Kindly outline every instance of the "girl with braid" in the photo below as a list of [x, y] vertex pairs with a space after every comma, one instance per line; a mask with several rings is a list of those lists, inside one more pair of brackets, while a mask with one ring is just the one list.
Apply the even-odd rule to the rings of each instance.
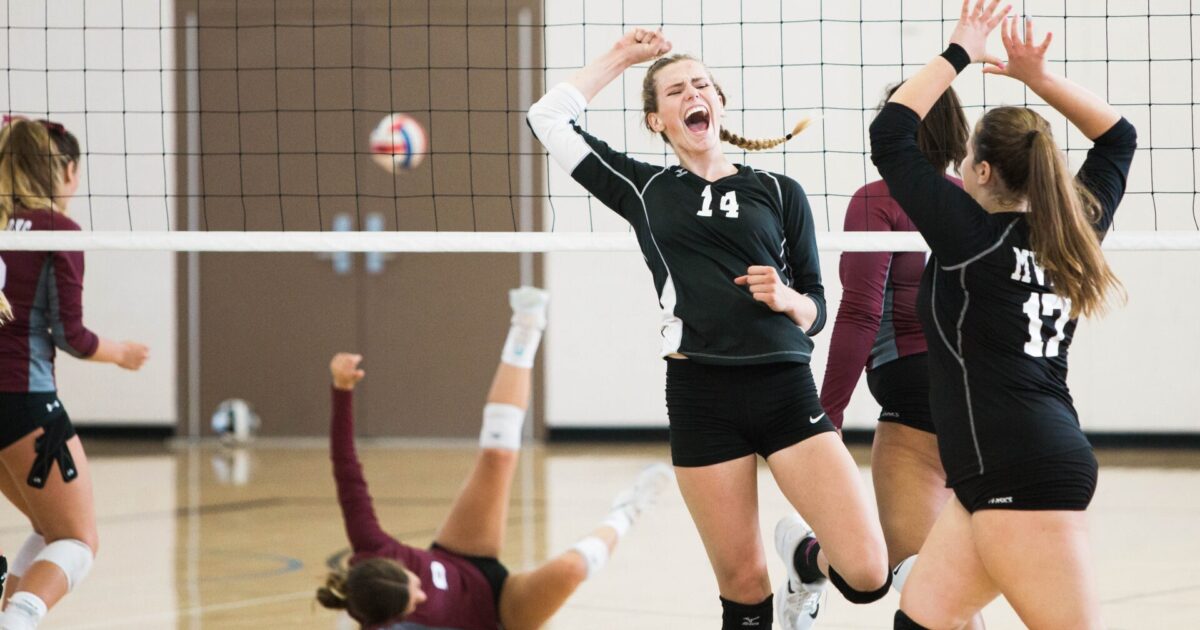
[[618, 541], [670, 481], [670, 467], [660, 463], [645, 468], [633, 486], [616, 497], [605, 520], [572, 548], [531, 571], [511, 574], [497, 559], [505, 533], [510, 490], [518, 462], [524, 422], [529, 401], [532, 367], [546, 321], [547, 292], [529, 286], [511, 291], [512, 323], [483, 411], [479, 452], [473, 469], [428, 549], [419, 549], [396, 540], [380, 527], [354, 446], [353, 390], [366, 373], [358, 367], [362, 356], [339, 352], [331, 361], [333, 414], [330, 430], [330, 447], [337, 493], [352, 551], [349, 569], [331, 573], [316, 597], [326, 608], [343, 609], [366, 630], [536, 630], [556, 613], [581, 583], [601, 570]]
[[[756, 457], [763, 457], [788, 501], [809, 519], [812, 527], [793, 514], [776, 526], [776, 546], [790, 573], [773, 606], [785, 630], [812, 627], [826, 581], [830, 581], [852, 602], [867, 603], [885, 595], [891, 580], [882, 532], [853, 461], [821, 407], [809, 365], [815, 335], [825, 324], [825, 307], [811, 210], [801, 185], [786, 176], [729, 162], [722, 150], [722, 139], [751, 150], [773, 147], [804, 129], [803, 122], [786, 137], [769, 141], [748, 141], [721, 127], [726, 97], [702, 62], [685, 54], [663, 57], [672, 47], [659, 31], [636, 29], [623, 36], [612, 49], [554, 88], [530, 108], [527, 122], [553, 158], [594, 196], [631, 223], [658, 293], [672, 456], [680, 488], [705, 547], [717, 581], [725, 629], [772, 628], [773, 600], [759, 528]], [[582, 130], [577, 123], [589, 100], [631, 66], [655, 59], [642, 83], [644, 122], [649, 130], [661, 135], [678, 157], [678, 166], [658, 167], [632, 159]]]
[[[0, 278], [10, 304], [11, 320], [0, 328], [0, 492], [31, 521], [33, 531], [11, 561], [5, 606], [0, 615], [0, 630], [27, 630], [36, 627], [49, 609], [89, 573], [97, 545], [91, 476], [85, 452], [57, 392], [54, 370], [56, 348], [78, 358], [111, 363], [136, 371], [148, 357], [148, 348], [138, 343], [112, 341], [98, 336], [84, 325], [82, 309], [84, 262], [83, 252], [0, 251]], [[0, 222], [10, 231], [81, 229], [67, 214], [68, 204], [78, 188], [80, 151], [76, 138], [59, 123], [7, 117], [0, 133]]]
[[[999, 0], [965, 0], [948, 48], [899, 88], [870, 127], [872, 158], [893, 195], [930, 245], [932, 256], [922, 278], [917, 307], [929, 344], [930, 402], [940, 456], [953, 494], [936, 520], [905, 583], [894, 627], [902, 630], [959, 628], [1001, 593], [1029, 628], [1103, 628], [1090, 559], [1087, 510], [1097, 486], [1098, 465], [1081, 425], [1067, 384], [1068, 352], [1079, 316], [1098, 316], [1119, 284], [1099, 246], [1123, 197], [1137, 142], [1136, 129], [1103, 99], [1045, 67], [1051, 36], [1037, 43], [1031, 20], [1004, 20], [1011, 6], [998, 11]], [[949, 182], [921, 156], [916, 137], [920, 122], [962, 69], [983, 60], [986, 72], [1019, 80], [1094, 142], [1081, 168], [1073, 176], [1045, 118], [1027, 107], [997, 107], [986, 112], [974, 127], [962, 166], [963, 188]], [[988, 35], [999, 25], [1008, 63], [987, 54]]]

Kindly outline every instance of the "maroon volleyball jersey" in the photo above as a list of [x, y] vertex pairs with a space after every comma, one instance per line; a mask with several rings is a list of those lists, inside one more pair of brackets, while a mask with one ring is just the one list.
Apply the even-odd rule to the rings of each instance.
[[333, 388], [333, 415], [331, 425], [331, 456], [339, 501], [352, 550], [351, 565], [369, 558], [382, 557], [397, 560], [419, 577], [428, 599], [403, 620], [380, 625], [379, 629], [398, 630], [496, 630], [500, 627], [493, 591], [485, 576], [466, 559], [441, 549], [419, 549], [403, 544], [385, 532], [379, 524], [355, 448], [353, 430], [353, 392]]
[[[80, 358], [90, 357], [98, 348], [99, 338], [84, 325], [82, 302], [84, 267], [84, 252], [20, 251], [0, 251], [0, 287], [12, 305], [14, 320], [0, 326], [0, 392], [48, 392], [56, 390], [54, 367], [56, 348]], [[12, 231], [54, 230], [79, 231], [79, 225], [62, 213], [46, 210], [31, 211], [18, 208], [5, 229]]]
[[[840, 262], [840, 277], [843, 287], [843, 296], [837, 312], [821, 394], [822, 406], [835, 426], [842, 427], [843, 415], [864, 368], [869, 371], [900, 358], [927, 352], [927, 344], [916, 312], [916, 297], [926, 260], [924, 252], [844, 252]], [[845, 231], [913, 232], [917, 228], [898, 203], [891, 196], [884, 181], [875, 181], [862, 186], [851, 199], [844, 222]], [[948, 178], [960, 186], [959, 179]]]

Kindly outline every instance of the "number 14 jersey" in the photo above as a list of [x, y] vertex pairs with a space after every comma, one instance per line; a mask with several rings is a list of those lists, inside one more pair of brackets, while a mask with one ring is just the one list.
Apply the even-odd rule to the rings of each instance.
[[[584, 131], [575, 123], [587, 104], [581, 93], [569, 84], [559, 84], [529, 109], [528, 124], [556, 161], [593, 196], [628, 221], [636, 235], [643, 256], [652, 274], [662, 310], [662, 356], [678, 352], [700, 363], [730, 365], [781, 362], [809, 362], [813, 345], [810, 338], [824, 326], [825, 306], [812, 213], [801, 185], [785, 176], [738, 165], [736, 173], [710, 182], [678, 166], [656, 166], [631, 158]], [[733, 283], [753, 265], [772, 266], [786, 285], [814, 300], [818, 315], [810, 329], [802, 330], [787, 315], [772, 311], [752, 297], [748, 287]]]

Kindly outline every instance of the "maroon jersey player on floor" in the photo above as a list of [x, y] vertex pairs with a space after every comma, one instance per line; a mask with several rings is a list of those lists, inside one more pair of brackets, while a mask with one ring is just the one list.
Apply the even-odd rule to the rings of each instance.
[[642, 472], [634, 486], [617, 497], [608, 515], [593, 532], [566, 551], [532, 571], [511, 574], [497, 559], [504, 536], [511, 484], [517, 464], [523, 424], [530, 397], [531, 369], [545, 323], [546, 292], [525, 286], [509, 293], [513, 311], [512, 323], [483, 413], [479, 453], [473, 470], [427, 550], [400, 543], [382, 529], [374, 511], [354, 445], [352, 410], [353, 387], [365, 376], [359, 355], [337, 353], [330, 365], [333, 378], [333, 415], [331, 427], [331, 456], [343, 518], [353, 552], [348, 570], [331, 573], [316, 597], [326, 608], [345, 609], [364, 629], [411, 630], [533, 630], [544, 625], [581, 583], [602, 568], [617, 542], [670, 479], [670, 467], [654, 464]]
[[[0, 330], [0, 492], [29, 519], [34, 530], [13, 559], [0, 630], [35, 629], [48, 609], [82, 581], [90, 569], [97, 546], [91, 475], [84, 450], [57, 392], [54, 370], [56, 348], [76, 357], [114, 364], [137, 371], [149, 355], [146, 347], [136, 343], [111, 341], [96, 335], [84, 325], [82, 307], [84, 261], [83, 252], [0, 251], [0, 284], [10, 304], [11, 318]], [[10, 231], [59, 230], [78, 231], [80, 227], [66, 215], [68, 206], [79, 185], [80, 148], [76, 138], [59, 123], [6, 117], [0, 136], [0, 225]]]

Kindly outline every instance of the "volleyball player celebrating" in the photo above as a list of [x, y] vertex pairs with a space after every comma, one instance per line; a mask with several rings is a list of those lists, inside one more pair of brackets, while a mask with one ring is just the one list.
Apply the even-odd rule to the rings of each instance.
[[670, 144], [680, 164], [663, 168], [633, 160], [583, 131], [576, 123], [591, 98], [630, 67], [666, 54], [672, 47], [659, 32], [636, 28], [567, 81], [554, 87], [529, 109], [528, 123], [556, 161], [594, 196], [630, 222], [653, 277], [663, 315], [661, 355], [667, 359], [666, 389], [672, 456], [679, 484], [716, 575], [723, 608], [723, 628], [771, 628], [772, 595], [759, 531], [756, 454], [764, 457], [785, 497], [812, 523], [812, 529], [793, 516], [776, 527], [776, 544], [790, 572], [776, 605], [783, 628], [809, 628], [818, 611], [820, 593], [828, 577], [851, 602], [869, 602], [885, 595], [890, 579], [883, 537], [854, 464], [820, 405], [809, 367], [813, 336], [824, 325], [825, 309], [811, 212], [801, 185], [784, 176], [730, 163], [722, 151], [722, 138], [746, 149], [768, 148], [786, 140], [748, 141], [721, 128], [725, 97], [701, 61], [681, 54], [657, 60], [645, 74], [642, 93], [645, 125]]
[[[1119, 285], [1099, 247], [1121, 198], [1136, 145], [1136, 131], [1113, 108], [1081, 87], [1045, 70], [1045, 56], [1051, 37], [1035, 44], [1032, 21], [1025, 21], [1022, 39], [1016, 19], [1001, 28], [1008, 64], [986, 54], [986, 38], [1008, 12], [981, 0], [965, 4], [947, 50], [901, 87], [871, 126], [873, 158], [890, 190], [928, 241], [934, 255], [921, 282], [920, 315], [930, 346], [931, 404], [943, 464], [955, 495], [938, 518], [904, 587], [895, 628], [957, 628], [1001, 592], [1030, 628], [1101, 628], [1089, 557], [1086, 511], [1095, 490], [1098, 465], [1080, 426], [1066, 382], [1067, 354], [1078, 316], [1100, 314], [1108, 292]], [[962, 168], [964, 190], [948, 182], [920, 156], [915, 134], [920, 120], [963, 68], [973, 61], [987, 61], [986, 71], [1020, 80], [1095, 143], [1076, 178], [1071, 177], [1046, 120], [1028, 108], [1005, 107], [988, 110], [975, 127]]]
[[[91, 475], [84, 450], [56, 390], [54, 367], [56, 347], [75, 357], [116, 364], [128, 370], [138, 370], [149, 355], [146, 346], [129, 342], [115, 342], [97, 336], [84, 325], [82, 316], [83, 252], [8, 251], [0, 253], [13, 320], [0, 327], [0, 478], [0, 492], [30, 520], [33, 530], [11, 563], [7, 602], [0, 616], [0, 630], [23, 630], [36, 627], [48, 610], [88, 575], [97, 546]], [[13, 231], [81, 229], [65, 213], [78, 186], [79, 144], [73, 135], [57, 122], [10, 119], [0, 132], [0, 221]]]
[[[917, 291], [927, 258], [922, 252], [846, 252], [841, 255], [840, 270], [843, 292], [831, 337], [829, 355], [821, 392], [821, 404], [837, 428], [842, 426], [843, 414], [865, 366], [869, 390], [881, 408], [874, 436], [871, 467], [877, 503], [891, 567], [895, 567], [918, 551], [949, 496], [930, 413], [927, 344], [917, 316]], [[922, 155], [938, 173], [945, 174], [950, 166], [957, 168], [966, 155], [966, 144], [970, 130], [954, 90], [947, 87], [918, 127], [916, 141]], [[882, 181], [873, 181], [860, 188], [851, 199], [843, 224], [846, 231], [909, 232], [917, 230]], [[947, 176], [948, 181], [961, 185], [957, 178]], [[895, 93], [897, 85], [888, 90], [888, 97]]]
[[479, 453], [474, 467], [428, 551], [404, 545], [384, 532], [378, 523], [355, 450], [352, 412], [353, 388], [366, 375], [358, 366], [362, 356], [342, 353], [332, 358], [333, 412], [331, 427], [331, 455], [344, 522], [353, 552], [349, 570], [332, 573], [316, 596], [326, 608], [344, 609], [364, 628], [452, 628], [456, 630], [532, 630], [543, 626], [583, 581], [603, 567], [617, 542], [670, 479], [670, 468], [659, 463], [644, 470], [633, 487], [617, 496], [607, 517], [595, 530], [569, 550], [532, 571], [511, 575], [497, 559], [504, 536], [510, 490], [517, 465], [523, 426], [530, 395], [531, 370], [545, 324], [546, 292], [526, 286], [509, 293], [513, 311], [512, 324], [484, 407]]

